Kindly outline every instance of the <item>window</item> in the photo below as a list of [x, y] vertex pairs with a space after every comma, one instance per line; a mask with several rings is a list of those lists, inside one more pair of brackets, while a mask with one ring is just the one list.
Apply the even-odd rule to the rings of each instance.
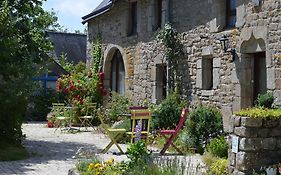
[[211, 90], [213, 87], [213, 59], [209, 58], [203, 58], [202, 61], [202, 89], [205, 90]]
[[130, 3], [129, 17], [128, 24], [128, 36], [129, 36], [137, 34], [137, 2], [134, 2]]
[[161, 102], [162, 100], [166, 98], [167, 89], [166, 87], [167, 81], [166, 74], [167, 66], [164, 64], [157, 64], [156, 67], [156, 98], [157, 102]]
[[116, 51], [111, 62], [111, 75], [110, 84], [111, 90], [116, 92], [122, 95], [126, 94], [125, 93], [125, 74], [124, 63], [120, 51]]
[[237, 0], [226, 0], [226, 11], [227, 9], [226, 16], [226, 27], [228, 28], [232, 27], [235, 27], [236, 19], [236, 4]]
[[162, 0], [155, 0], [155, 8], [154, 13], [155, 11], [154, 16], [154, 23], [153, 30], [156, 30], [161, 27], [162, 21]]

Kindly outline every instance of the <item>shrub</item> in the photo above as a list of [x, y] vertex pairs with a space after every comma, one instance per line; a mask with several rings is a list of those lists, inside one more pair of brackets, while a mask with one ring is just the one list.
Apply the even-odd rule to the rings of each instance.
[[265, 118], [277, 119], [281, 118], [281, 109], [274, 109], [258, 108], [248, 108], [250, 109], [246, 109], [240, 110], [241, 111], [235, 113], [235, 115], [248, 117], [257, 118], [263, 118], [267, 119]]
[[148, 155], [145, 143], [144, 142], [140, 140], [141, 141], [136, 141], [135, 143], [131, 144], [129, 148], [127, 150], [128, 155], [127, 155], [130, 160], [131, 165], [134, 165], [136, 163], [140, 163], [146, 159]]
[[228, 145], [224, 137], [225, 136], [220, 136], [216, 138], [215, 138], [210, 141], [210, 143], [208, 143], [207, 148], [206, 146], [207, 151], [216, 156], [222, 158], [227, 158], [228, 152]]
[[106, 103], [105, 107], [104, 108], [104, 113], [105, 113], [104, 117], [105, 122], [109, 122], [113, 123], [119, 120], [120, 114], [129, 113], [129, 106], [131, 106], [132, 102], [125, 96], [117, 94], [119, 93], [113, 92], [110, 98]]
[[165, 100], [163, 100], [159, 106], [155, 111], [155, 115], [156, 115], [153, 120], [153, 127], [156, 129], [162, 128], [160, 129], [167, 128], [173, 128], [178, 124], [180, 117], [182, 108], [187, 106], [187, 102], [185, 101], [181, 101], [179, 95], [175, 93], [170, 93]]
[[219, 159], [216, 161], [212, 164], [211, 163], [210, 170], [210, 174], [221, 175], [226, 175], [230, 174], [228, 172], [228, 163], [227, 159]]
[[40, 89], [36, 94], [29, 97], [28, 102], [29, 103], [28, 106], [25, 118], [28, 120], [41, 121], [45, 121], [46, 119], [47, 114], [50, 112], [50, 107], [52, 106], [52, 102], [64, 101], [63, 100], [63, 99], [60, 95], [60, 94], [55, 93], [54, 90], [49, 89], [46, 93], [44, 89]]
[[223, 130], [222, 117], [221, 113], [215, 108], [213, 107], [204, 106], [200, 106], [193, 112], [189, 113], [188, 118], [186, 122], [187, 130], [188, 133], [192, 139], [196, 148], [203, 146], [209, 141], [209, 139], [213, 138], [219, 135], [222, 131]]
[[257, 99], [256, 102], [256, 106], [259, 107], [266, 108], [270, 108], [268, 109], [272, 108], [274, 101], [274, 97], [272, 92], [268, 92], [264, 94], [259, 94]]

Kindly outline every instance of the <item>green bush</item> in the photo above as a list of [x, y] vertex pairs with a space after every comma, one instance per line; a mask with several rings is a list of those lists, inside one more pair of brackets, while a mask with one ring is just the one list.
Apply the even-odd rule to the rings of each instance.
[[211, 163], [210, 170], [210, 174], [219, 175], [226, 175], [230, 174], [228, 172], [228, 163], [227, 159], [219, 159], [216, 161], [212, 164]]
[[174, 93], [170, 93], [165, 100], [163, 100], [156, 110], [154, 112], [156, 116], [153, 119], [153, 127], [156, 129], [161, 129], [165, 128], [165, 129], [169, 128], [173, 128], [178, 124], [180, 117], [182, 109], [187, 106], [187, 102], [181, 100], [178, 94]]
[[148, 154], [146, 147], [145, 142], [144, 142], [140, 140], [141, 141], [136, 141], [136, 143], [131, 144], [129, 148], [127, 150], [127, 154], [129, 155], [127, 155], [130, 160], [131, 166], [135, 165], [134, 164], [143, 162], [147, 158]]
[[267, 119], [265, 118], [277, 119], [281, 118], [281, 109], [275, 109], [259, 108], [248, 108], [250, 109], [245, 109], [238, 111], [240, 112], [235, 112], [235, 115], [240, 116], [256, 118], [263, 118]]
[[222, 158], [227, 158], [228, 154], [228, 145], [224, 137], [225, 136], [220, 136], [218, 137], [217, 137], [211, 140], [209, 144], [208, 142], [207, 148], [206, 146], [207, 151], [216, 156]]
[[256, 106], [259, 107], [266, 108], [270, 108], [268, 109], [272, 108], [274, 101], [274, 97], [272, 92], [268, 92], [264, 94], [259, 94], [257, 99], [256, 102]]
[[105, 112], [104, 119], [107, 124], [108, 122], [113, 123], [119, 120], [120, 114], [129, 113], [129, 106], [133, 105], [132, 104], [132, 102], [125, 96], [117, 94], [119, 93], [112, 92], [112, 94], [110, 98], [106, 103], [106, 104], [103, 109], [104, 109], [104, 114]]
[[188, 118], [187, 122], [186, 120], [187, 131], [190, 136], [191, 137], [196, 148], [204, 147], [204, 144], [208, 143], [209, 139], [213, 138], [217, 136], [221, 133], [223, 129], [222, 116], [221, 114], [216, 108], [207, 106], [200, 106], [193, 112], [189, 113]]
[[53, 90], [47, 90], [47, 92], [46, 93], [44, 89], [42, 89], [37, 92], [38, 95], [33, 95], [29, 97], [28, 102], [29, 103], [26, 114], [25, 118], [28, 120], [37, 121], [45, 121], [48, 113], [51, 111], [50, 107], [51, 107], [53, 102], [63, 101], [63, 97], [59, 94], [58, 94]]

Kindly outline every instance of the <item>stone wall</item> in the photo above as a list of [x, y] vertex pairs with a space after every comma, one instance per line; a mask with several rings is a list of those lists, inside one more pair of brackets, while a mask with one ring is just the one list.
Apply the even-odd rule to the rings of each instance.
[[[267, 78], [265, 83], [268, 90], [272, 90], [277, 98], [276, 102], [281, 104], [281, 17], [281, 0], [263, 0], [259, 6], [254, 6], [251, 0], [237, 0], [237, 18], [236, 27], [231, 29], [225, 29], [225, 0], [163, 0], [163, 7], [162, 11], [164, 18], [163, 23], [169, 20], [178, 31], [180, 32], [185, 54], [178, 68], [181, 73], [181, 86], [182, 98], [190, 100], [193, 105], [199, 103], [210, 104], [221, 108], [226, 124], [233, 112], [253, 105], [253, 59], [255, 53], [265, 52], [266, 58], [266, 66], [265, 70]], [[126, 92], [136, 104], [141, 103], [144, 99], [155, 103], [155, 65], [161, 63], [166, 63], [162, 46], [158, 44], [155, 40], [156, 31], [152, 30], [151, 25], [151, 20], [153, 12], [152, 7], [154, 0], [138, 0], [138, 34], [133, 36], [127, 36], [126, 22], [128, 17], [128, 10], [129, 6], [127, 1], [117, 1], [110, 11], [93, 19], [88, 22], [89, 42], [91, 42], [96, 34], [101, 32], [105, 51], [109, 50], [114, 47], [122, 50], [122, 55], [125, 60], [126, 74]], [[212, 59], [213, 65], [213, 87], [210, 89], [204, 89], [202, 85], [204, 81], [203, 73], [202, 59]], [[231, 62], [232, 57], [230, 53], [224, 53], [223, 49], [219, 40], [224, 34], [229, 38], [232, 48], [236, 49], [235, 61]], [[109, 52], [105, 52], [104, 59], [104, 68], [109, 67], [108, 63], [111, 58]], [[107, 80], [109, 81], [109, 72], [105, 72]], [[170, 3], [169, 10], [167, 5], [168, 1]]]
[[[237, 174], [241, 175], [246, 174], [252, 174], [253, 170], [259, 171], [262, 166], [271, 165], [276, 164], [281, 162], [281, 119], [257, 119], [253, 118], [236, 116], [232, 116], [230, 124], [231, 124], [231, 129], [232, 131], [229, 136], [229, 151], [228, 155], [229, 165], [229, 169], [231, 174]], [[238, 149], [236, 154], [232, 144], [235, 137], [238, 138]]]

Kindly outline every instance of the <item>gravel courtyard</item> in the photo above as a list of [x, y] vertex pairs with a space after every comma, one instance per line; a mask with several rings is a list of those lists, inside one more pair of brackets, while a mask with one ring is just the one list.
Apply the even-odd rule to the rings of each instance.
[[[53, 128], [47, 128], [45, 123], [30, 123], [26, 124], [23, 124], [23, 132], [26, 136], [26, 140], [24, 142], [25, 146], [31, 154], [31, 156], [29, 159], [18, 161], [0, 162], [0, 175], [15, 175], [13, 174], [21, 175], [66, 175], [68, 172], [68, 170], [74, 167], [76, 162], [75, 155], [78, 150], [83, 147], [86, 150], [91, 150], [94, 152], [98, 152], [102, 149], [108, 144], [110, 140], [104, 135], [96, 131], [92, 130], [94, 132], [82, 132], [72, 133], [62, 132]], [[126, 159], [126, 155], [113, 155], [114, 152], [118, 152], [118, 148], [114, 146], [110, 150], [109, 154], [98, 155], [103, 159], [108, 159], [114, 157], [118, 161]], [[121, 145], [123, 150], [126, 151], [126, 145]]]

